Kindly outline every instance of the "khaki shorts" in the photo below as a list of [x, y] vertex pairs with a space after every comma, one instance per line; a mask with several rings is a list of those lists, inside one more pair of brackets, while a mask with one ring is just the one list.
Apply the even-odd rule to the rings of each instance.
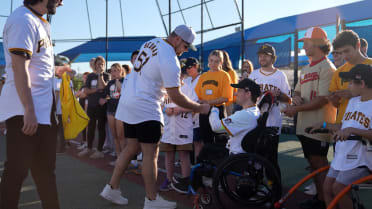
[[166, 143], [161, 142], [160, 145], [160, 151], [162, 152], [179, 151], [192, 151], [193, 147], [192, 148], [192, 143], [189, 144], [177, 145]]

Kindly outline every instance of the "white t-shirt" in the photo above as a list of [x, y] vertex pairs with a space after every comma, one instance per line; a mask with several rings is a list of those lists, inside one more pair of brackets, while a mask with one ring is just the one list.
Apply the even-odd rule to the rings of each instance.
[[164, 124], [163, 116], [160, 104], [166, 92], [166, 88], [174, 88], [180, 86], [180, 64], [174, 49], [171, 45], [161, 38], [155, 38], [143, 44], [134, 63], [135, 68], [140, 70], [137, 72], [131, 72], [127, 81], [126, 82], [121, 96], [116, 114], [116, 118], [129, 124], [137, 124], [142, 122], [154, 120], [159, 121]]
[[[335, 149], [335, 154], [331, 166], [333, 169], [343, 171], [353, 169], [360, 166], [366, 166], [372, 171], [372, 151], [367, 151], [367, 146], [363, 145], [363, 143], [359, 141], [349, 140], [345, 141], [337, 141]], [[361, 96], [350, 99], [344, 115], [343, 117], [341, 129], [352, 127], [358, 129], [367, 130], [372, 129], [372, 107], [372, 100], [365, 101], [361, 101]]]
[[[192, 112], [180, 113], [182, 114], [168, 116], [168, 115], [164, 114], [164, 128], [163, 135], [160, 142], [172, 144], [176, 145], [189, 144], [193, 142], [193, 123]], [[181, 88], [181, 92], [194, 101], [199, 100], [194, 90], [188, 84], [184, 83]], [[164, 102], [164, 108], [173, 108], [177, 106], [168, 97]]]
[[[195, 93], [195, 88], [197, 84], [200, 77], [200, 73], [192, 82], [192, 77], [190, 76], [185, 79], [184, 78], [184, 82], [190, 86], [192, 86], [192, 89]], [[193, 116], [193, 128], [199, 128], [199, 113], [195, 113]], [[196, 99], [195, 101], [197, 101]]]
[[27, 53], [31, 58], [28, 68], [31, 84], [31, 92], [35, 110], [36, 117], [39, 124], [50, 124], [51, 111], [53, 100], [54, 59], [52, 43], [50, 37], [50, 25], [46, 20], [32, 13], [28, 8], [21, 6], [14, 11], [8, 18], [4, 27], [3, 34], [3, 41], [6, 64], [5, 70], [7, 74], [7, 78], [0, 98], [0, 122], [17, 115], [24, 115], [24, 108], [17, 93], [14, 80], [14, 74], [12, 68], [11, 51], [21, 51]]
[[[275, 90], [279, 89], [280, 91], [290, 97], [290, 88], [287, 77], [286, 76], [283, 72], [277, 69], [276, 70], [275, 72], [271, 73], [266, 72], [261, 69], [256, 69], [258, 70], [254, 70], [250, 75], [249, 78], [253, 80], [258, 84], [259, 84], [262, 92], [268, 91]], [[269, 114], [266, 125], [269, 127], [279, 127], [281, 130], [282, 122], [282, 116], [280, 111], [280, 107], [285, 104], [279, 102], [273, 106]], [[277, 134], [280, 134], [280, 130], [279, 133]]]
[[242, 149], [241, 144], [242, 140], [247, 133], [253, 129], [257, 127], [257, 119], [259, 118], [260, 114], [259, 108], [255, 106], [253, 107], [247, 108], [236, 112], [230, 116], [221, 120], [222, 124], [227, 132], [230, 136], [229, 141], [228, 139], [227, 147], [230, 151], [230, 152], [234, 154], [244, 153], [246, 152]]

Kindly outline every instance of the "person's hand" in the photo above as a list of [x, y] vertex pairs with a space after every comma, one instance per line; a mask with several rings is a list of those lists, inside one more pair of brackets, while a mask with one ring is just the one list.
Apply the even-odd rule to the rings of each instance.
[[303, 104], [304, 101], [303, 100], [300, 96], [294, 96], [292, 99], [292, 104], [295, 105], [299, 105]]
[[99, 99], [99, 103], [102, 107], [107, 101], [107, 99], [103, 98], [101, 98]]
[[165, 111], [165, 113], [169, 116], [173, 115], [173, 112], [174, 108], [166, 108]]
[[297, 112], [296, 108], [294, 107], [296, 106], [287, 106], [287, 107], [281, 110], [281, 112], [283, 112], [286, 116], [291, 117], [293, 117]]
[[200, 104], [198, 109], [198, 113], [199, 111], [202, 115], [203, 114], [207, 115], [208, 114], [210, 109], [210, 105], [208, 104]]
[[177, 115], [183, 112], [181, 108], [177, 107], [173, 108], [173, 111], [174, 115]]
[[332, 136], [332, 139], [335, 141], [343, 141], [347, 140], [347, 139], [352, 133], [353, 128], [349, 127], [350, 128], [346, 128], [341, 130], [336, 131]]
[[272, 90], [271, 92], [274, 97], [278, 97], [281, 93], [282, 92], [278, 89], [274, 89], [276, 90]]
[[340, 101], [341, 97], [339, 96], [334, 92], [332, 93], [330, 93], [332, 94], [328, 96], [327, 99], [332, 103], [334, 107], [338, 107], [340, 105]]
[[341, 90], [334, 92], [334, 94], [342, 98], [349, 99], [352, 97], [351, 91], [347, 89], [345, 90]]
[[38, 124], [36, 116], [34, 111], [33, 109], [31, 110], [27, 110], [25, 111], [23, 119], [24, 123], [22, 129], [21, 129], [24, 134], [30, 136], [34, 135], [36, 133], [38, 126]]
[[202, 104], [208, 104], [208, 101], [206, 100], [199, 100], [199, 103]]

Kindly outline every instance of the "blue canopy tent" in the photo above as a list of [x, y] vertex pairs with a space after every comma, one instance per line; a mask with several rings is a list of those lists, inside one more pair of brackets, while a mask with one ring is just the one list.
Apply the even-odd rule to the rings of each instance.
[[[254, 43], [264, 39], [286, 35], [292, 36], [291, 47], [293, 51], [294, 34], [298, 32], [299, 37], [303, 36], [307, 28], [314, 26], [329, 26], [327, 27], [323, 27], [327, 32], [331, 41], [336, 33], [336, 28], [337, 16], [338, 16], [347, 23], [365, 20], [372, 19], [372, 14], [370, 10], [372, 7], [372, 0], [363, 1], [325, 9], [307, 13], [280, 18], [245, 30], [244, 33], [244, 38], [246, 42], [245, 47], [245, 58], [252, 58], [248, 56], [256, 53], [257, 49]], [[203, 61], [208, 56], [208, 51], [215, 49], [224, 49], [234, 47], [233, 51], [230, 55], [234, 68], [237, 68], [240, 56], [241, 35], [240, 31], [232, 34], [221, 37], [208, 42], [204, 43], [203, 48], [203, 54], [207, 54], [203, 56]], [[181, 57], [187, 57], [191, 56], [195, 57], [199, 57], [199, 53], [201, 46], [197, 44], [198, 52], [191, 52], [186, 53]], [[278, 54], [287, 56], [290, 51], [284, 52], [276, 50]], [[286, 58], [287, 62], [285, 63], [280, 63], [281, 66], [286, 66], [290, 64], [290, 59]], [[270, 42], [281, 42], [284, 40], [278, 41], [271, 39]], [[285, 47], [282, 47], [283, 50], [289, 50]], [[372, 32], [369, 32], [370, 36], [372, 36]], [[332, 28], [331, 25], [335, 25]], [[289, 37], [285, 37], [286, 40]]]
[[[111, 61], [130, 60], [131, 53], [136, 50], [138, 50], [143, 43], [151, 39], [156, 38], [153, 36], [138, 36], [134, 37], [108, 37], [108, 60]], [[71, 61], [76, 62], [89, 62], [90, 59], [94, 57], [101, 56], [105, 57], [106, 49], [106, 37], [97, 38], [61, 53], [59, 54], [68, 57]]]

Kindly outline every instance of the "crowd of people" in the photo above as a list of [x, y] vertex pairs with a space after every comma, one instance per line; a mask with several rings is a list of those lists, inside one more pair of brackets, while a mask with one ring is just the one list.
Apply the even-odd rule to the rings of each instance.
[[[257, 104], [258, 99], [264, 92], [270, 92], [274, 99], [265, 125], [275, 132], [266, 148], [269, 159], [281, 177], [282, 172], [278, 160], [278, 147], [280, 140], [283, 115], [297, 117], [296, 134], [312, 171], [329, 164], [327, 157], [330, 144], [334, 143], [335, 155], [328, 173], [317, 174], [314, 179], [316, 196], [299, 204], [301, 209], [325, 208], [340, 191], [354, 181], [371, 173], [372, 167], [371, 147], [364, 140], [372, 140], [372, 113], [368, 108], [372, 100], [372, 59], [367, 57], [368, 43], [351, 30], [342, 30], [331, 43], [326, 32], [318, 27], [309, 28], [301, 40], [310, 64], [301, 69], [300, 79], [292, 91], [285, 73], [274, 66], [277, 56], [275, 48], [269, 44], [264, 44], [256, 51], [260, 66], [254, 66], [250, 60], [243, 60], [240, 72], [234, 71], [228, 53], [223, 50], [213, 50], [208, 57], [208, 70], [201, 73], [198, 59], [191, 57], [182, 60], [178, 59], [183, 53], [196, 48], [192, 44], [196, 35], [193, 29], [185, 25], [179, 25], [166, 39], [156, 38], [143, 44], [139, 50], [132, 53], [131, 60], [132, 66], [115, 63], [106, 71], [106, 60], [100, 56], [90, 59], [91, 72], [82, 73], [83, 85], [74, 94], [90, 119], [86, 130], [82, 131], [78, 157], [88, 156], [93, 159], [104, 158], [104, 145], [111, 148], [116, 160], [110, 163], [114, 168], [111, 178], [100, 194], [106, 200], [122, 205], [128, 204], [128, 199], [123, 196], [119, 187], [121, 175], [131, 166], [138, 167], [137, 158], [142, 161], [141, 173], [145, 184], [146, 194], [143, 208], [176, 208], [176, 203], [165, 200], [157, 193], [172, 190], [186, 195], [190, 181], [191, 166], [196, 163], [201, 150], [217, 144], [225, 146], [227, 155], [244, 153], [241, 143], [244, 136], [254, 129], [261, 114]], [[6, 78], [0, 79], [0, 121], [6, 121], [7, 159], [1, 182], [1, 208], [17, 208], [21, 186], [30, 169], [37, 186], [43, 208], [59, 208], [55, 171], [56, 152], [63, 152], [65, 148], [61, 119], [59, 92], [61, 73], [53, 65], [53, 51], [49, 36], [49, 23], [42, 18], [42, 14], [54, 14], [63, 1], [38, 1], [28, 0], [8, 18], [4, 31], [4, 46], [6, 53]], [[165, 153], [166, 180], [156, 188], [159, 151]], [[338, 209], [352, 208], [351, 198], [345, 196], [337, 204]], [[175, 167], [177, 154], [181, 170], [181, 176], [175, 175]], [[329, 134], [316, 133], [315, 129], [327, 129]], [[38, 25], [38, 31], [26, 30], [31, 25]], [[330, 52], [333, 56], [333, 63], [328, 57]], [[69, 70], [69, 76], [74, 76], [74, 71]], [[92, 148], [97, 137], [97, 148]]]

